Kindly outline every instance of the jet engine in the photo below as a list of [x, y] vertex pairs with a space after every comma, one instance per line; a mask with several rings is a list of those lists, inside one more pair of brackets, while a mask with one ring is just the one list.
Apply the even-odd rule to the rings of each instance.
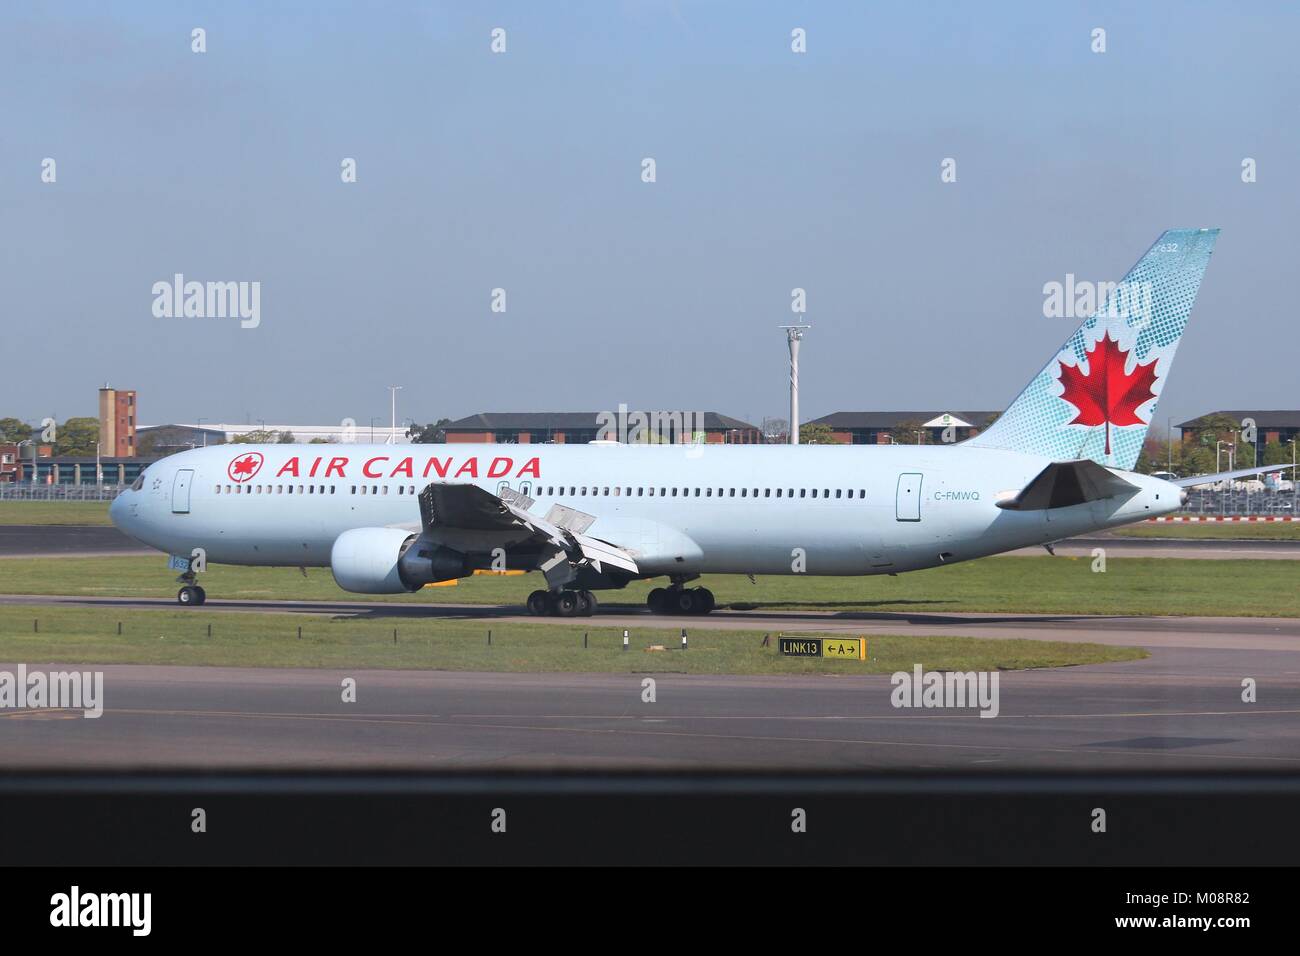
[[471, 572], [466, 555], [460, 552], [431, 542], [422, 536], [401, 529], [376, 527], [347, 530], [337, 538], [331, 550], [331, 570], [338, 585], [349, 592], [373, 594], [392, 594], [417, 590], [426, 584], [462, 577]]

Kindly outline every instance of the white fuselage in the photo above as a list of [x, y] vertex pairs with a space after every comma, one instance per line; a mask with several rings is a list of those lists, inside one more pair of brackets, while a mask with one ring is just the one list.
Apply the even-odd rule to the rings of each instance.
[[1003, 552], [1172, 512], [1180, 506], [1180, 488], [1159, 479], [1122, 472], [1139, 490], [1132, 496], [1048, 510], [1016, 511], [997, 507], [997, 502], [1012, 497], [1051, 462], [1047, 458], [969, 446], [912, 446], [630, 445], [598, 443], [587, 445], [222, 445], [175, 454], [150, 466], [136, 488], [119, 495], [110, 510], [114, 523], [133, 538], [180, 557], [202, 547], [209, 562], [269, 566], [329, 566], [332, 544], [346, 530], [374, 527], [421, 528], [417, 493], [432, 481], [473, 483], [496, 495], [504, 485], [535, 499], [531, 512], [541, 517], [556, 503], [596, 517], [586, 533], [628, 550], [645, 576], [714, 573], [861, 575], [915, 570]]

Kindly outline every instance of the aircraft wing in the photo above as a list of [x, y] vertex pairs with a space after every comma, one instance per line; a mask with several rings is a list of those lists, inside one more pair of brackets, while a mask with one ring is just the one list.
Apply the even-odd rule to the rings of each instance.
[[560, 505], [553, 506], [544, 518], [529, 512], [533, 499], [508, 489], [499, 497], [473, 484], [433, 482], [418, 495], [422, 521], [426, 534], [451, 529], [461, 532], [505, 533], [506, 537], [520, 543], [527, 541], [542, 545], [551, 557], [542, 566], [551, 584], [554, 577], [564, 577], [557, 569], [563, 564], [575, 566], [586, 563], [599, 573], [609, 567], [634, 575], [640, 574], [637, 565], [629, 553], [615, 544], [584, 534], [594, 521], [594, 517]]
[[1127, 497], [1139, 490], [1137, 486], [1113, 473], [1108, 469], [1088, 459], [1051, 463], [1012, 498], [996, 503], [1002, 509], [1026, 511], [1066, 507], [1096, 500], [1115, 497]]
[[1170, 480], [1172, 484], [1185, 488], [1214, 483], [1264, 473], [1278, 472], [1293, 468], [1293, 464], [1274, 464], [1205, 475]]

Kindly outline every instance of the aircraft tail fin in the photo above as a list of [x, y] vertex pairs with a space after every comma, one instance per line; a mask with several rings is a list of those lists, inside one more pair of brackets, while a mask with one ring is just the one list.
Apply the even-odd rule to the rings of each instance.
[[1167, 230], [1119, 283], [1098, 289], [1097, 308], [993, 424], [966, 443], [972, 446], [1006, 449], [1063, 460], [1085, 459], [1130, 471], [1136, 462], [1219, 232], [1218, 228]]

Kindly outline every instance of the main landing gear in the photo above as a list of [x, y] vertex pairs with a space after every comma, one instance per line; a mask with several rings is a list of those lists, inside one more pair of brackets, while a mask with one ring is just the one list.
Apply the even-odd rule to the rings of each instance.
[[702, 615], [710, 613], [715, 607], [716, 602], [713, 594], [708, 588], [700, 587], [687, 589], [677, 584], [668, 588], [654, 588], [647, 597], [647, 605], [652, 612], [658, 614], [695, 614]]
[[528, 595], [527, 606], [529, 613], [535, 616], [590, 617], [595, 613], [598, 603], [594, 595], [589, 591], [562, 591], [554, 592], [543, 590], [537, 590]]
[[196, 577], [193, 570], [178, 577], [178, 581], [183, 585], [177, 593], [177, 603], [183, 606], [195, 606], [204, 604], [206, 599], [206, 591], [195, 583]]

